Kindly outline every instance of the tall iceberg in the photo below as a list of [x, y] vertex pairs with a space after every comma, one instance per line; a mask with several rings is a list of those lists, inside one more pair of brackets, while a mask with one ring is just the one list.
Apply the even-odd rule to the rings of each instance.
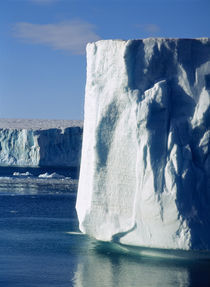
[[87, 49], [87, 75], [85, 105], [85, 114], [81, 166], [77, 201], [76, 205], [81, 231], [100, 240], [118, 242], [130, 245], [178, 249], [199, 249], [210, 250], [210, 192], [209, 175], [210, 159], [208, 150], [210, 133], [209, 129], [210, 117], [209, 99], [210, 91], [210, 39], [206, 38], [196, 39], [174, 39], [150, 38], [142, 40], [106, 40], [88, 44]]

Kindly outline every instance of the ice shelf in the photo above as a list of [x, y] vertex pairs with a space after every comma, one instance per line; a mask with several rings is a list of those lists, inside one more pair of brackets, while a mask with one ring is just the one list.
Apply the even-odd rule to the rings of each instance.
[[42, 120], [20, 119], [0, 119], [0, 166], [24, 166], [31, 167], [42, 166], [79, 167], [80, 163], [81, 149], [83, 124], [82, 121], [54, 120]]
[[118, 242], [130, 245], [164, 248], [181, 249], [197, 249], [210, 250], [210, 193], [209, 176], [210, 159], [209, 155], [210, 119], [209, 99], [210, 91], [210, 39], [206, 38], [196, 39], [174, 39], [150, 38], [142, 40], [106, 40], [88, 44], [87, 49], [87, 73], [84, 128], [82, 155], [77, 202], [76, 206], [80, 224], [81, 231], [100, 240]]

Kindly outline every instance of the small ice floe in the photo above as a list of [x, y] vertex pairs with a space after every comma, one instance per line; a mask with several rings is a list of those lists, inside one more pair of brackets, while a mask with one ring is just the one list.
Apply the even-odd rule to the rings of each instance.
[[66, 177], [62, 175], [60, 175], [58, 174], [54, 172], [55, 173], [50, 174], [46, 172], [47, 173], [41, 174], [37, 177], [42, 178], [52, 178], [59, 179], [63, 179]]
[[14, 172], [13, 175], [14, 176], [23, 177], [32, 176], [32, 174], [28, 172], [22, 173], [18, 172]]

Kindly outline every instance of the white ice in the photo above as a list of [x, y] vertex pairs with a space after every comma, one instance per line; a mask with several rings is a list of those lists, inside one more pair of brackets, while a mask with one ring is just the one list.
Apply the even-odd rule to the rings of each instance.
[[41, 120], [19, 119], [0, 119], [0, 166], [28, 166], [32, 167], [37, 166], [60, 166], [79, 167], [80, 163], [81, 146], [82, 138], [82, 121], [54, 120]]
[[87, 77], [86, 88], [84, 129], [81, 166], [77, 202], [76, 206], [80, 224], [81, 231], [101, 240], [119, 242], [130, 245], [178, 249], [210, 249], [210, 221], [209, 154], [209, 115], [210, 73], [210, 40], [206, 38], [198, 39], [152, 39], [127, 41], [115, 40], [101, 41], [87, 45]]
[[42, 178], [52, 178], [63, 179], [67, 178], [65, 176], [58, 174], [54, 172], [50, 174], [46, 172], [47, 173], [41, 174], [37, 177]]

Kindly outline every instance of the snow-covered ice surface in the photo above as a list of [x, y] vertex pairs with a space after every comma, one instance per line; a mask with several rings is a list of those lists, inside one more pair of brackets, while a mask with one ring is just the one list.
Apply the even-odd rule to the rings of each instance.
[[38, 130], [51, 129], [53, 128], [62, 129], [70, 127], [83, 127], [83, 121], [75, 120], [57, 120], [37, 119], [14, 119], [0, 118], [0, 128], [8, 129], [6, 128], [15, 129], [19, 129]]
[[21, 119], [0, 119], [0, 165], [9, 166], [64, 166], [79, 167], [80, 163], [83, 122], [81, 121], [59, 120], [43, 120]]
[[210, 114], [209, 110], [210, 80], [210, 39], [206, 38], [198, 39], [151, 39], [125, 41], [119, 40], [110, 40], [87, 44], [87, 74], [84, 128], [82, 156], [77, 202], [76, 206], [80, 224], [81, 231], [101, 240], [119, 242], [130, 245], [175, 249], [188, 249], [210, 250], [210, 200], [209, 169], [210, 165], [209, 148], [209, 125]]

